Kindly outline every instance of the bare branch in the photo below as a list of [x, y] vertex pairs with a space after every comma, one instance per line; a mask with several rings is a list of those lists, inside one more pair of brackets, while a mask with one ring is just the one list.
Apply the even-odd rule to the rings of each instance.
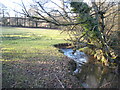
[[52, 17], [52, 15], [47, 12], [39, 2], [37, 2], [38, 4], [44, 12], [56, 22], [59, 23], [56, 19]]
[[27, 14], [28, 16], [29, 14], [22, 0], [21, 1], [24, 9]]
[[62, 87], [63, 88], [65, 88], [63, 84], [57, 76], [58, 75], [54, 74], [58, 81]]
[[23, 10], [23, 13], [15, 10], [13, 10], [13, 11], [26, 16], [29, 14], [26, 14]]
[[112, 12], [105, 16], [105, 18], [119, 11], [120, 11], [120, 9], [118, 10], [116, 10]]
[[[59, 23], [59, 24], [53, 21], [49, 20], [45, 18], [38, 17], [32, 16], [28, 16], [31, 18], [36, 19], [43, 20], [49, 23], [52, 23], [58, 26], [66, 26], [77, 25], [85, 23], [86, 21], [75, 23]], [[26, 15], [26, 14], [25, 13], [25, 15]]]
[[[51, 2], [55, 4], [57, 6], [62, 10], [64, 10], [62, 11], [66, 14], [61, 16], [65, 16], [64, 19], [65, 17], [69, 19], [70, 22], [72, 22], [71, 18], [69, 16], [67, 11], [65, 9], [63, 4], [63, 7], [60, 6], [56, 3], [51, 0]], [[64, 1], [63, 2], [64, 4]], [[69, 11], [70, 11], [70, 10], [69, 9]], [[60, 11], [59, 10], [59, 12], [60, 12]]]
[[114, 16], [113, 15], [113, 19], [112, 23], [113, 23], [109, 29], [108, 30], [106, 34], [108, 37], [108, 35], [112, 29], [112, 27], [113, 29], [115, 25], [118, 24], [118, 23], [115, 24], [115, 18], [117, 14], [116, 12]]

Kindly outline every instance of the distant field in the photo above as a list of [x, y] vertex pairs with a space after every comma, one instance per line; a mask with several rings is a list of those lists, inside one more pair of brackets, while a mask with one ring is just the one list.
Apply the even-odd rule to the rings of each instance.
[[[63, 43], [67, 41], [63, 40], [69, 37], [64, 33], [60, 34], [61, 32], [60, 30], [56, 30], [42, 29], [26, 28], [7, 28], [9, 27], [5, 28], [3, 26], [2, 31], [2, 45], [1, 43], [2, 49], [1, 47], [2, 55], [2, 61], [10, 61], [23, 60], [40, 57], [44, 59], [47, 58], [46, 57], [46, 55], [48, 55], [52, 54], [57, 55], [58, 53], [58, 52], [54, 50], [57, 49], [53, 47], [53, 45], [59, 43]], [[45, 58], [44, 58], [44, 54], [45, 56]], [[43, 54], [40, 54], [41, 53]]]

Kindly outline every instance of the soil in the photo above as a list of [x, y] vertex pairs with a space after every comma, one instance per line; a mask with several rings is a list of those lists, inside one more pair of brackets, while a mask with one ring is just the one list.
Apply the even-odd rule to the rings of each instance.
[[[76, 77], [72, 75], [72, 71], [69, 65], [70, 65], [71, 59], [70, 59], [65, 56], [61, 58], [63, 59], [61, 60], [57, 60], [53, 59], [48, 61], [40, 61], [32, 62], [32, 60], [24, 60], [18, 61], [6, 62], [4, 63], [3, 61], [3, 84], [3, 88], [83, 88], [81, 84]], [[5, 70], [6, 68], [7, 72], [5, 72]]]

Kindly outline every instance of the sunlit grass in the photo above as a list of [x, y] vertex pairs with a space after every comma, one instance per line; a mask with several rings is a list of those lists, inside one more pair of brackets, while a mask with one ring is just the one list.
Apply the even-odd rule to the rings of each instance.
[[[56, 56], [58, 57], [62, 54], [58, 53], [57, 49], [53, 47], [53, 45], [58, 43], [62, 43], [67, 42], [64, 39], [68, 38], [67, 34], [64, 33], [60, 34], [61, 32], [60, 30], [56, 30], [42, 29], [26, 28], [2, 28], [2, 36], [1, 34], [2, 42], [1, 48], [2, 54], [2, 61], [9, 61], [24, 60], [28, 60], [32, 58], [39, 58], [41, 59], [42, 57], [42, 60], [46, 60], [50, 58], [52, 56]], [[47, 55], [47, 59], [43, 59], [46, 57]]]
[[[0, 52], [2, 56], [2, 58], [0, 58], [0, 61], [2, 61], [2, 78], [3, 76], [2, 82], [3, 88], [9, 88], [14, 87], [21, 88], [40, 87], [44, 87], [43, 81], [40, 79], [38, 78], [40, 77], [44, 77], [44, 75], [37, 77], [36, 75], [40, 75], [38, 73], [34, 73], [34, 71], [30, 68], [35, 68], [36, 72], [42, 71], [41, 72], [40, 74], [41, 74], [43, 73], [42, 68], [46, 67], [41, 65], [47, 65], [55, 63], [57, 61], [62, 61], [64, 56], [60, 52], [59, 53], [57, 48], [53, 47], [53, 45], [59, 43], [63, 43], [67, 41], [63, 40], [68, 38], [67, 34], [63, 33], [64, 34], [59, 34], [62, 32], [59, 30], [52, 30], [28, 28], [4, 28], [0, 29], [2, 30], [1, 38], [2, 38], [1, 50]], [[45, 69], [48, 69], [53, 67], [49, 67]], [[32, 72], [32, 74], [28, 72], [28, 71]], [[38, 70], [38, 71], [36, 70], [37, 68]], [[35, 76], [32, 75], [35, 74]], [[37, 84], [37, 85], [35, 84], [36, 82]], [[29, 85], [28, 83], [29, 81]]]
[[[1, 36], [2, 40], [1, 49], [0, 53], [2, 53], [2, 58], [0, 58], [0, 61], [2, 61], [2, 88], [46, 88], [50, 83], [50, 87], [54, 87], [53, 85], [58, 85], [58, 86], [55, 87], [60, 87], [59, 86], [59, 82], [54, 80], [56, 80], [54, 74], [60, 75], [59, 76], [63, 83], [70, 83], [75, 79], [66, 73], [69, 73], [67, 69], [67, 65], [68, 66], [66, 62], [67, 60], [69, 61], [63, 54], [58, 51], [59, 50], [52, 45], [60, 43], [66, 43], [67, 41], [63, 40], [68, 38], [68, 35], [65, 33], [59, 34], [62, 32], [59, 30], [51, 30], [28, 28], [2, 28], [2, 34]], [[71, 83], [75, 83], [76, 85], [76, 81]]]

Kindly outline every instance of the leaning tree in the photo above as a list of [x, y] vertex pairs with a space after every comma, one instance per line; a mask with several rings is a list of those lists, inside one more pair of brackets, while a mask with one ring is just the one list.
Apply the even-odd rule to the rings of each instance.
[[89, 0], [89, 3], [83, 2], [82, 0], [78, 0], [78, 2], [74, 2], [69, 0], [59, 0], [56, 2], [55, 2], [52, 0], [44, 0], [44, 2], [41, 0], [33, 0], [33, 5], [37, 7], [37, 9], [33, 8], [34, 12], [35, 13], [38, 15], [34, 16], [35, 14], [29, 14], [29, 13], [26, 7], [22, 1], [23, 13], [21, 14], [23, 14], [30, 18], [37, 20], [42, 20], [48, 23], [50, 23], [54, 24], [58, 26], [62, 26], [62, 28], [63, 32], [67, 32], [69, 34], [70, 38], [68, 39], [67, 40], [71, 42], [74, 46], [74, 51], [78, 49], [84, 48], [83, 51], [87, 46], [88, 51], [91, 50], [93, 55], [98, 57], [102, 62], [109, 65], [116, 62], [119, 63], [120, 55], [120, 31], [118, 27], [118, 21], [119, 11], [119, 7], [118, 9], [119, 2], [108, 2], [105, 0], [96, 1], [94, 0]]

